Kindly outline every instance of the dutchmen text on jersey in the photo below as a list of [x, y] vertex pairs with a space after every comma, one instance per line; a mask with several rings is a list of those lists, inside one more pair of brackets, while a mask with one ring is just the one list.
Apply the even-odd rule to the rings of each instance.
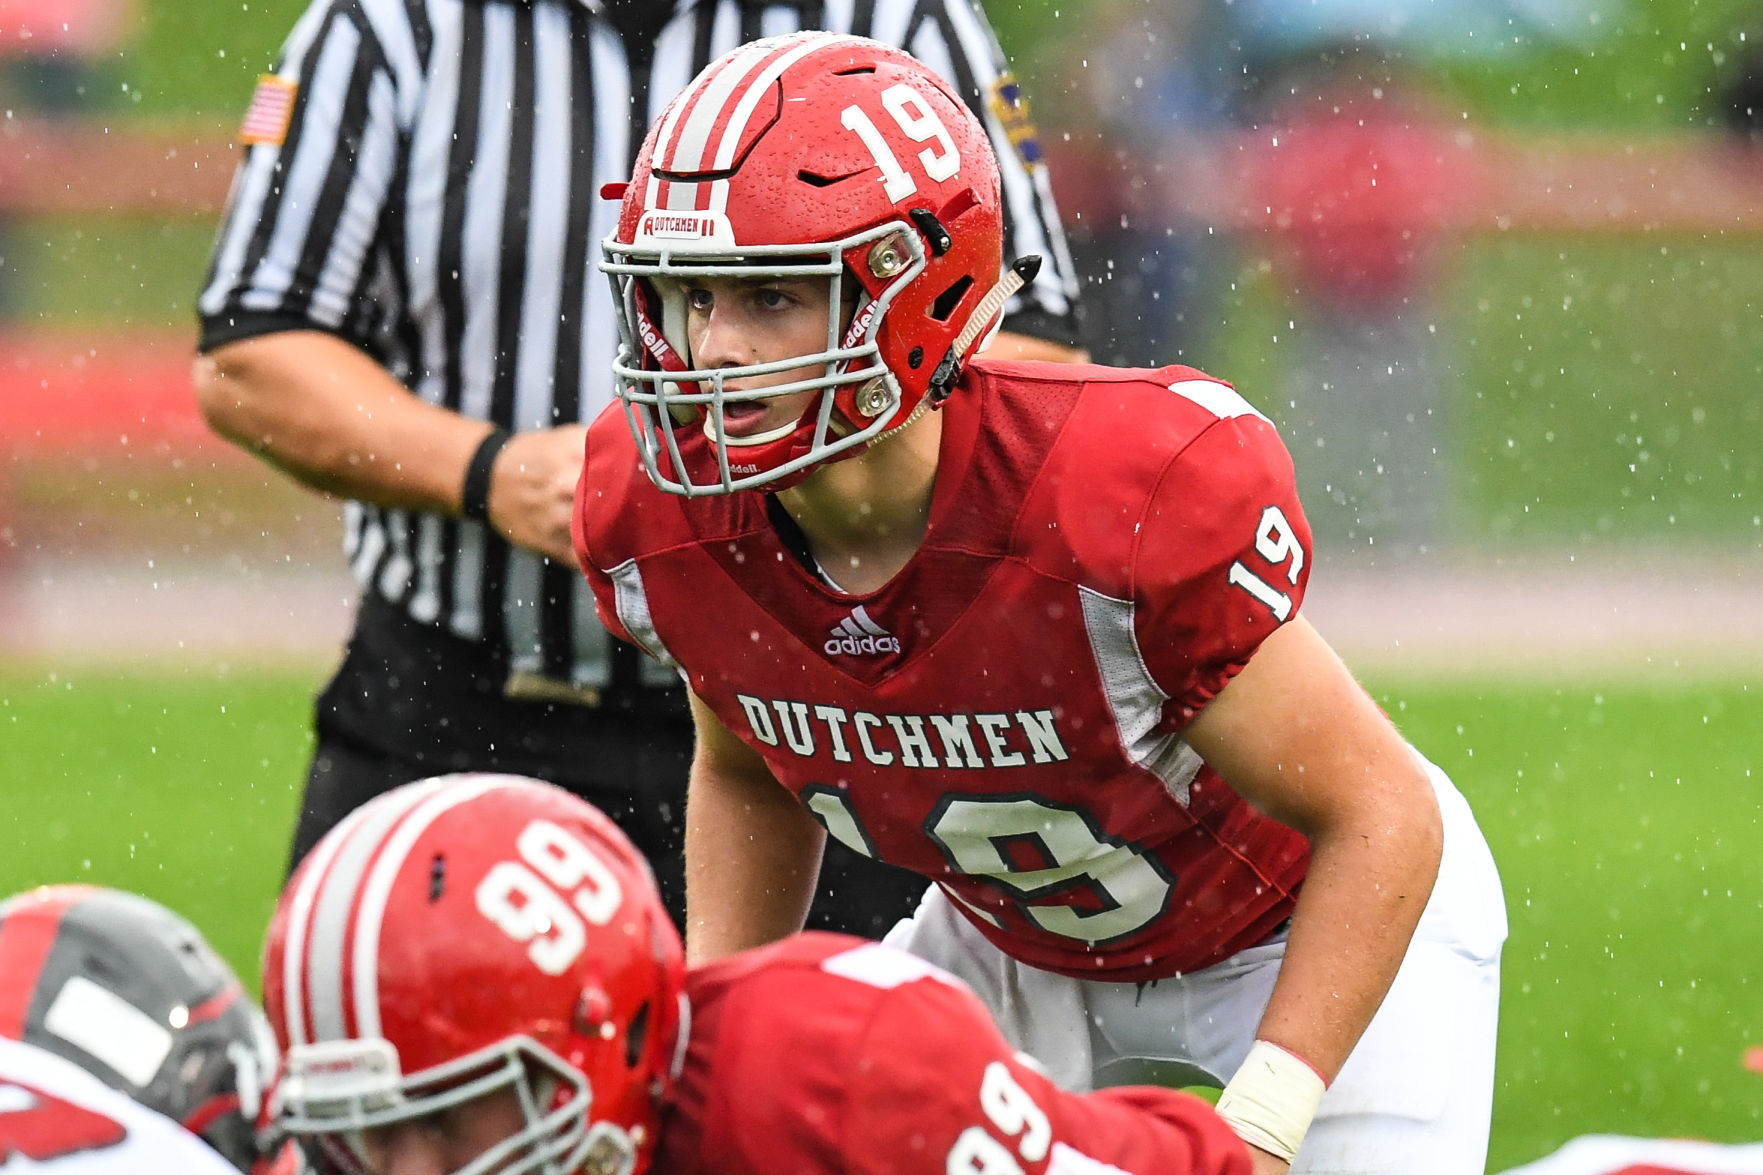
[[929, 529], [916, 556], [880, 591], [857, 597], [829, 588], [785, 549], [757, 492], [688, 499], [660, 493], [642, 475], [623, 417], [609, 412], [591, 431], [575, 527], [603, 617], [615, 632], [680, 666], [693, 689], [843, 843], [938, 880], [989, 938], [1026, 963], [1067, 974], [1133, 981], [1200, 969], [1260, 940], [1288, 916], [1309, 857], [1303, 837], [1255, 811], [1182, 743], [1179, 731], [1298, 607], [1309, 575], [1309, 532], [1295, 497], [1290, 461], [1273, 427], [1228, 386], [1181, 367], [1150, 371], [977, 362], [949, 401]]

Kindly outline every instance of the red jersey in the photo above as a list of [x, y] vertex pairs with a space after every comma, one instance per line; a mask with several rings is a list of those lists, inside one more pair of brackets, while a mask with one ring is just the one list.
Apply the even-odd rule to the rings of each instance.
[[621, 412], [604, 413], [591, 429], [575, 515], [576, 545], [609, 629], [680, 667], [694, 692], [843, 843], [936, 880], [994, 944], [1029, 965], [1074, 976], [1137, 982], [1200, 969], [1262, 939], [1289, 915], [1309, 858], [1305, 839], [1254, 810], [1181, 741], [1179, 731], [1298, 607], [1310, 572], [1309, 532], [1296, 499], [1290, 460], [1273, 427], [1228, 386], [1184, 367], [1131, 371], [1046, 364], [977, 362], [948, 402], [928, 531], [912, 560], [878, 592], [852, 596], [827, 585], [787, 550], [759, 492], [686, 499], [657, 491], [643, 475]]
[[955, 979], [905, 952], [844, 936], [810, 933], [711, 963], [688, 974], [690, 1025], [684, 1066], [662, 1128], [653, 1170], [668, 1175], [776, 1175], [944, 1175], [945, 1171], [1016, 1170], [1031, 1175], [1111, 1171], [1126, 1175], [1248, 1175], [1248, 1150], [1205, 1102], [1162, 1088], [1120, 1088], [1080, 1096], [1062, 1091], [1005, 1044], [979, 1000]]

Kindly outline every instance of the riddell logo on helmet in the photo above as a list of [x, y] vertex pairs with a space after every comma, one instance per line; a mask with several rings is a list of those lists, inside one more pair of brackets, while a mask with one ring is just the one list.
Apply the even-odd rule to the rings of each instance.
[[858, 606], [838, 625], [831, 629], [831, 638], [822, 646], [827, 655], [859, 655], [896, 654], [901, 653], [901, 645], [898, 639], [873, 620], [862, 606]]
[[[665, 342], [645, 314], [638, 321], [640, 334], [643, 342], [652, 353], [656, 352], [660, 346], [666, 346]], [[671, 353], [671, 345], [666, 348]]]
[[866, 336], [875, 313], [876, 300], [871, 299], [853, 319], [845, 334], [842, 344], [845, 349], [853, 348]]

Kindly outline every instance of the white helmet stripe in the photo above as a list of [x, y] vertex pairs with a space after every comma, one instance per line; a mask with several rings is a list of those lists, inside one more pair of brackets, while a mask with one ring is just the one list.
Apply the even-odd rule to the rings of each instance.
[[[369, 860], [391, 825], [439, 784], [434, 783], [373, 800], [347, 817], [313, 852], [325, 854], [307, 869], [291, 910], [284, 967], [291, 1043], [307, 1043], [344, 1037], [341, 966], [347, 922], [356, 892]], [[304, 1023], [304, 1007], [311, 1002], [312, 1022]]]
[[785, 70], [809, 54], [831, 46], [858, 40], [846, 35], [811, 34], [801, 38], [800, 42], [771, 61], [748, 86], [723, 134], [711, 170], [725, 170], [731, 167], [749, 121], [757, 105]]
[[437, 818], [456, 806], [510, 783], [507, 776], [489, 775], [456, 777], [456, 786], [437, 795], [429, 795], [390, 836], [363, 890], [353, 932], [352, 961], [353, 995], [357, 1037], [363, 1039], [381, 1036], [378, 995], [378, 950], [380, 931], [390, 890], [413, 845]]
[[[290, 903], [283, 959], [283, 984], [288, 1036], [291, 1044], [309, 1043], [304, 1006], [304, 967], [306, 934], [318, 886], [342, 842], [342, 836], [324, 838], [311, 852], [312, 856]], [[358, 808], [347, 820], [355, 820], [361, 815]]]
[[[736, 60], [712, 74], [708, 71], [699, 74], [667, 109], [652, 155], [652, 168], [645, 195], [645, 207], [658, 207], [661, 181], [655, 171], [697, 170], [680, 166], [677, 151], [670, 163], [670, 152], [674, 152], [674, 135], [682, 118], [690, 111], [695, 111], [700, 91], [712, 85], [725, 74], [734, 74], [730, 86], [770, 49], [757, 42], [746, 48]], [[702, 155], [701, 144], [693, 160]], [[670, 206], [674, 195], [670, 191]]]
[[[810, 34], [801, 38], [800, 43], [778, 56], [766, 66], [747, 88], [725, 130], [713, 164], [713, 170], [725, 170], [731, 167], [754, 109], [784, 71], [807, 55], [824, 48], [860, 39], [846, 35]], [[714, 182], [710, 195], [709, 211], [726, 212], [729, 188], [727, 180]]]
[[680, 128], [678, 144], [670, 157], [658, 151], [656, 158], [667, 161], [660, 165], [664, 171], [691, 173], [705, 170], [704, 161], [709, 138], [731, 95], [739, 84], [777, 48], [776, 42], [759, 41], [738, 52], [721, 68], [712, 75], [692, 106], [691, 113]]
[[[669, 181], [666, 205], [667, 210], [687, 212], [698, 210], [699, 194], [706, 184], [698, 182], [675, 181]], [[727, 180], [710, 181], [708, 186], [714, 191], [718, 186], [726, 189]], [[710, 204], [714, 207], [716, 201], [712, 200]], [[726, 205], [726, 195], [722, 204]]]
[[691, 103], [693, 89], [703, 84], [704, 80], [701, 76], [667, 108], [652, 156], [652, 167], [645, 193], [645, 207], [657, 207], [661, 182], [656, 173], [670, 146], [672, 135], [679, 119]]
[[[670, 156], [666, 145], [658, 142], [655, 167], [664, 171], [688, 174], [703, 170], [705, 150], [716, 122], [734, 90], [745, 77], [776, 49], [775, 42], [761, 40], [741, 49], [721, 68], [701, 79], [702, 92], [679, 104], [682, 113], [688, 105], [691, 109], [679, 131], [679, 139]], [[669, 181], [665, 207], [674, 211], [692, 211], [697, 209], [702, 185], [697, 182]], [[713, 181], [711, 207], [726, 207], [726, 191], [719, 203], [714, 196], [716, 187], [726, 190], [726, 181]], [[652, 174], [648, 207], [658, 206], [656, 183]]]

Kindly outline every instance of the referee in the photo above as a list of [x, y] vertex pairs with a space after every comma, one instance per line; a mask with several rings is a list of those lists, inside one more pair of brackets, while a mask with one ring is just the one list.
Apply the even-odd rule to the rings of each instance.
[[[1072, 270], [1033, 133], [988, 24], [972, 0], [315, 0], [290, 33], [275, 73], [260, 80], [241, 129], [243, 154], [201, 296], [196, 392], [210, 426], [308, 487], [346, 500], [344, 548], [361, 589], [356, 623], [340, 667], [316, 703], [316, 745], [292, 847], [291, 865], [350, 810], [401, 782], [449, 771], [504, 771], [558, 782], [606, 810], [650, 857], [676, 921], [682, 915], [681, 832], [691, 729], [679, 680], [603, 632], [572, 553], [569, 524], [586, 423], [613, 399], [609, 365], [617, 342], [609, 288], [592, 263], [619, 210], [599, 188], [627, 178], [646, 127], [707, 62], [746, 40], [820, 26], [899, 44], [954, 81], [991, 131], [1004, 169], [1008, 254], [1046, 257], [1037, 282], [1013, 300], [993, 354], [1077, 359]], [[915, 901], [923, 881], [857, 857], [832, 841], [810, 925], [878, 936]]]

